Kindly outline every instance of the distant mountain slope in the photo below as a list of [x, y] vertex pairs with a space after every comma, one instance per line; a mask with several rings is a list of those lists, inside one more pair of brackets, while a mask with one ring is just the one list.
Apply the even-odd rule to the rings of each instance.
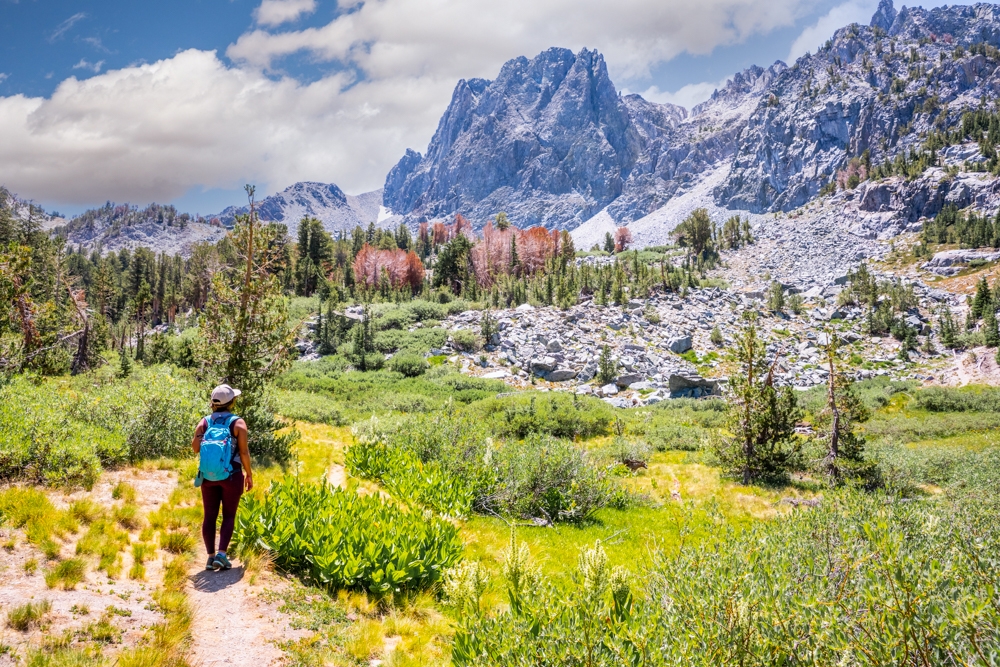
[[590, 219], [588, 238], [607, 227], [639, 220], [677, 224], [673, 216], [649, 216], [683, 194], [685, 203], [667, 210], [686, 210], [699, 199], [719, 209], [761, 213], [792, 210], [818, 197], [852, 158], [866, 157], [866, 170], [921, 147], [930, 131], [956, 128], [964, 112], [995, 101], [1000, 87], [1000, 7], [987, 4], [895, 10], [890, 0], [882, 0], [869, 27], [853, 24], [837, 31], [822, 49], [797, 60], [790, 68], [780, 61], [768, 68], [752, 67], [736, 75], [707, 101], [689, 111], [617, 93], [598, 52], [551, 49], [530, 60], [522, 57], [506, 62], [496, 80], [460, 80], [424, 156], [409, 149], [386, 177], [383, 204], [410, 223], [462, 213], [479, 226], [503, 209], [519, 227], [537, 224], [572, 229]]
[[190, 214], [178, 212], [174, 206], [152, 204], [142, 209], [133, 205], [108, 202], [101, 208], [89, 210], [67, 222], [60, 224], [54, 221], [46, 226], [54, 233], [66, 237], [68, 243], [93, 249], [98, 247], [103, 251], [116, 251], [122, 248], [146, 247], [158, 252], [187, 255], [194, 244], [201, 242], [217, 242], [226, 235], [227, 230], [218, 222], [211, 223], [201, 218], [193, 218]]
[[[257, 209], [261, 220], [288, 225], [290, 235], [297, 232], [298, 221], [307, 216], [321, 220], [328, 231], [333, 232], [352, 229], [358, 225], [366, 226], [379, 220], [379, 210], [382, 200], [382, 189], [355, 196], [347, 195], [336, 185], [312, 182], [299, 182], [278, 193], [268, 196], [260, 201]], [[245, 214], [249, 210], [247, 206], [232, 206], [209, 218], [216, 218], [227, 227], [232, 227], [236, 215]]]

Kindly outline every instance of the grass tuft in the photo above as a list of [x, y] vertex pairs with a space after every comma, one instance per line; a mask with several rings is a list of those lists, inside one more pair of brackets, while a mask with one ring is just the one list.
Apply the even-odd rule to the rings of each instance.
[[137, 497], [137, 490], [130, 484], [120, 480], [112, 489], [112, 498], [116, 500], [122, 500], [124, 504], [135, 504]]
[[194, 545], [194, 540], [187, 532], [161, 532], [160, 539], [160, 547], [167, 552], [174, 554], [182, 554], [191, 550]]
[[26, 632], [34, 628], [41, 626], [45, 617], [51, 610], [51, 602], [46, 599], [39, 602], [32, 603], [30, 602], [13, 608], [8, 612], [7, 625], [12, 628], [21, 632]]
[[45, 582], [47, 587], [54, 588], [61, 585], [64, 590], [71, 590], [84, 580], [86, 569], [86, 564], [82, 559], [75, 558], [68, 559], [59, 563], [45, 574]]

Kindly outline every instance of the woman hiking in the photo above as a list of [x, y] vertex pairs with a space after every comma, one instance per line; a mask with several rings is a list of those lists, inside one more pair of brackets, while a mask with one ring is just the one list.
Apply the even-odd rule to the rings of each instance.
[[[199, 457], [199, 470], [194, 484], [201, 488], [204, 512], [202, 534], [208, 554], [206, 569], [217, 571], [233, 567], [226, 553], [232, 536], [239, 503], [243, 490], [250, 491], [253, 485], [248, 444], [248, 429], [244, 420], [231, 412], [233, 404], [241, 392], [225, 383], [212, 390], [211, 399], [212, 413], [199, 422], [192, 441], [192, 449]], [[222, 520], [217, 551], [215, 546], [216, 525], [221, 504]]]

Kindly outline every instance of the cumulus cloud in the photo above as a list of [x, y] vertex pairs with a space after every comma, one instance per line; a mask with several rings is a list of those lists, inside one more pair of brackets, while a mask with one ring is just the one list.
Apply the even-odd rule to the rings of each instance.
[[316, 7], [316, 0], [263, 0], [262, 4], [255, 10], [255, 18], [258, 24], [269, 26], [276, 26], [297, 19], [304, 14], [312, 13]]
[[48, 39], [51, 43], [57, 41], [63, 37], [75, 24], [87, 17], [82, 11], [71, 16], [59, 24], [49, 37]]
[[709, 99], [715, 91], [724, 87], [729, 79], [724, 79], [717, 82], [702, 82], [685, 85], [676, 91], [662, 91], [656, 86], [652, 86], [640, 93], [647, 100], [659, 103], [667, 103], [682, 106], [690, 112], [693, 106]]
[[[467, 0], [341, 0], [339, 17], [320, 27], [279, 31], [258, 27], [244, 34], [226, 51], [233, 62], [226, 63], [213, 52], [187, 50], [163, 60], [102, 72], [103, 62], [80, 61], [79, 69], [95, 72], [94, 77], [65, 79], [48, 99], [20, 95], [0, 98], [0, 182], [29, 197], [69, 205], [112, 199], [138, 202], [169, 201], [195, 188], [232, 189], [251, 181], [268, 193], [299, 180], [333, 181], [350, 193], [377, 188], [407, 147], [424, 149], [459, 77], [494, 77], [505, 60], [520, 55], [532, 56], [552, 46], [597, 48], [604, 53], [616, 83], [623, 85], [646, 75], [652, 66], [684, 51], [701, 54], [793, 22], [814, 0], [657, 0], [547, 0], [509, 0], [505, 4]], [[264, 0], [255, 14], [259, 26], [277, 26], [315, 8], [315, 0]], [[335, 64], [334, 72], [308, 84], [280, 74], [283, 58], [293, 53]], [[705, 98], [720, 84], [708, 82], [669, 92], [649, 89], [650, 98], [689, 106]]]
[[188, 50], [160, 62], [106, 72], [82, 81], [72, 78], [61, 83], [49, 99], [18, 95], [0, 99], [0, 182], [29, 197], [68, 204], [108, 199], [139, 202], [168, 201], [199, 185], [208, 188], [234, 188], [253, 181], [266, 193], [304, 179], [335, 182], [354, 192], [380, 186], [387, 170], [401, 155], [402, 147], [427, 141], [427, 128], [433, 128], [454, 83], [415, 78], [356, 83], [343, 73], [306, 85], [287, 77], [275, 81], [257, 72], [227, 66], [211, 52]]
[[93, 63], [85, 59], [82, 59], [73, 66], [73, 69], [85, 69], [97, 73], [101, 70], [105, 61], [101, 60]]
[[705, 0], [695, 3], [684, 0], [619, 0], [613, 3], [606, 0], [510, 0], [500, 3], [484, 3], [477, 0], [438, 0], [429, 6], [426, 0], [367, 0], [323, 26], [276, 33], [259, 29], [244, 34], [226, 52], [233, 60], [268, 69], [284, 56], [302, 52], [322, 61], [347, 61], [369, 75], [444, 73], [454, 76], [493, 76], [501, 63], [515, 55], [532, 55], [554, 45], [576, 49], [586, 46], [600, 49], [619, 76], [643, 76], [651, 65], [668, 59], [683, 51], [705, 55], [721, 44], [728, 44], [793, 23], [814, 0]]
[[792, 44], [786, 62], [791, 64], [799, 57], [808, 52], [813, 52], [830, 39], [836, 30], [852, 23], [867, 25], [878, 6], [878, 0], [850, 0], [834, 7], [813, 24], [804, 29]]

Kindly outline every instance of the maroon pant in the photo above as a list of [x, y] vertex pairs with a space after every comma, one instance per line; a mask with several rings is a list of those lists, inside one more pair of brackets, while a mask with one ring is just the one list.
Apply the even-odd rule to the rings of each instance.
[[202, 533], [208, 556], [216, 554], [215, 542], [216, 532], [216, 524], [221, 504], [222, 514], [222, 522], [219, 534], [219, 540], [218, 551], [227, 551], [234, 530], [235, 520], [239, 503], [244, 487], [244, 477], [241, 467], [234, 465], [234, 471], [226, 480], [218, 481], [203, 480], [201, 488], [204, 510], [204, 518], [202, 528]]

